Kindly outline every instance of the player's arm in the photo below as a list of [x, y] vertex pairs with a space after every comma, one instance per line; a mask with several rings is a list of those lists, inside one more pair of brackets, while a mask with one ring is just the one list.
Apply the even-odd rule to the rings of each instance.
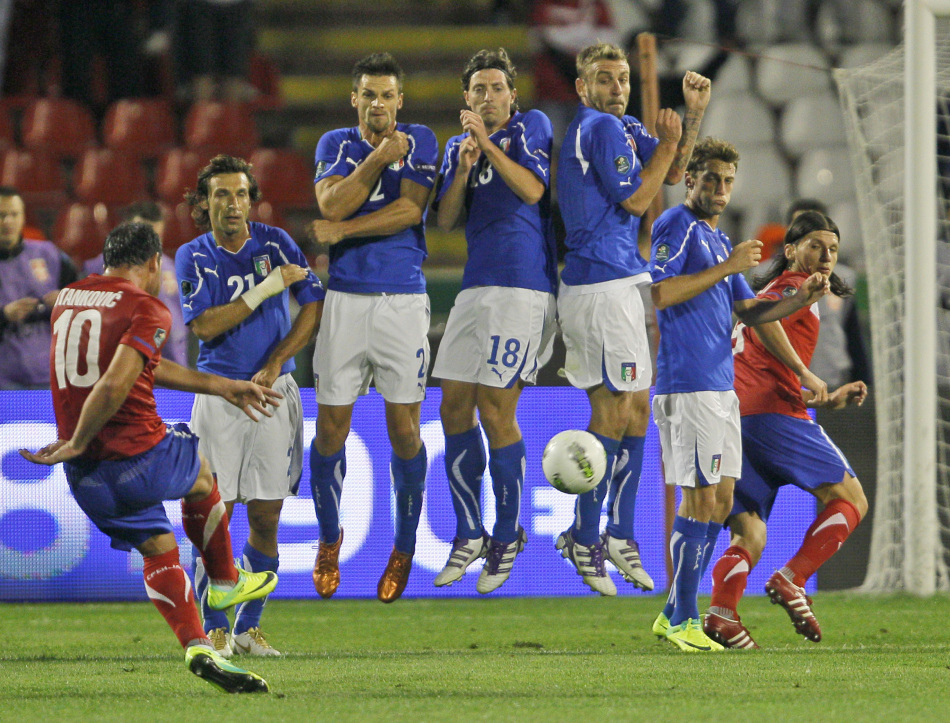
[[[729, 276], [743, 272], [758, 265], [761, 255], [762, 242], [754, 239], [740, 243], [736, 246], [725, 261], [693, 274], [672, 276], [651, 285], [651, 295], [655, 308], [662, 309], [685, 302], [707, 290]], [[655, 247], [662, 240], [658, 239], [654, 243]]]
[[294, 264], [284, 264], [272, 270], [264, 280], [231, 302], [208, 308], [192, 320], [188, 325], [200, 340], [208, 341], [233, 328], [249, 317], [263, 301], [279, 294], [290, 285], [307, 277], [308, 270]]
[[659, 142], [652, 156], [640, 173], [640, 185], [635, 192], [619, 204], [630, 214], [640, 217], [644, 214], [663, 185], [677, 152], [677, 148], [682, 132], [682, 123], [677, 113], [671, 109], [661, 109], [658, 115], [656, 125]]
[[703, 76], [692, 71], [688, 71], [685, 75], [683, 81], [683, 93], [686, 106], [686, 112], [682, 122], [682, 134], [676, 150], [676, 154], [664, 180], [667, 185], [675, 185], [682, 179], [687, 164], [690, 158], [697, 138], [700, 125], [711, 95], [711, 81]]
[[748, 326], [755, 326], [783, 318], [817, 301], [830, 290], [828, 281], [821, 273], [817, 272], [807, 278], [795, 294], [791, 296], [784, 296], [780, 300], [758, 298], [736, 301], [734, 305], [734, 310], [739, 319]]
[[78, 421], [71, 439], [58, 441], [45, 447], [35, 454], [26, 450], [20, 450], [21, 455], [32, 462], [45, 465], [52, 465], [73, 459], [82, 454], [107, 422], [114, 416], [128, 396], [134, 384], [144, 369], [146, 360], [142, 353], [125, 344], [119, 344], [106, 372], [96, 383], [84, 402]]
[[803, 396], [808, 406], [823, 406], [830, 409], [837, 410], [853, 405], [858, 406], [863, 405], [868, 393], [867, 385], [862, 381], [855, 381], [843, 385], [828, 395], [828, 399], [826, 404], [821, 404], [815, 401], [804, 391]]
[[[466, 219], [465, 198], [470, 171], [480, 157], [481, 153], [474, 138], [468, 136], [460, 141], [458, 148], [458, 161], [449, 185], [437, 203], [436, 219], [438, 228], [444, 232], [448, 232], [464, 223]], [[447, 149], [446, 154], [452, 153], [451, 149]]]
[[774, 321], [756, 326], [750, 329], [759, 339], [768, 352], [795, 373], [804, 389], [803, 398], [811, 406], [824, 406], [829, 400], [827, 384], [812, 372], [808, 368], [801, 359], [791, 343], [780, 321]]
[[316, 242], [332, 245], [349, 238], [357, 238], [371, 236], [389, 236], [421, 223], [429, 195], [430, 189], [411, 180], [403, 179], [400, 185], [400, 197], [377, 211], [338, 222], [319, 220], [313, 222], [310, 227], [311, 234]]
[[539, 202], [544, 193], [545, 185], [533, 172], [507, 156], [489, 137], [482, 118], [471, 110], [462, 110], [461, 115], [462, 128], [469, 132], [480, 150], [485, 155], [492, 166], [509, 188], [525, 203], [533, 205]]
[[351, 216], [359, 210], [367, 200], [384, 169], [390, 164], [406, 156], [409, 150], [408, 134], [394, 129], [390, 134], [384, 137], [377, 148], [372, 152], [350, 173], [345, 177], [337, 175], [326, 177], [315, 183], [315, 194], [323, 218], [329, 221], [341, 221]]
[[266, 406], [279, 407], [278, 400], [283, 398], [281, 394], [252, 382], [231, 379], [187, 368], [169, 360], [161, 359], [154, 369], [155, 382], [161, 386], [180, 391], [220, 396], [243, 411], [252, 421], [258, 421], [252, 409], [266, 416], [273, 416]]
[[264, 387], [270, 388], [278, 377], [285, 362], [294, 356], [315, 337], [322, 315], [323, 301], [315, 301], [302, 306], [288, 333], [273, 350], [264, 366], [252, 377], [252, 381]]

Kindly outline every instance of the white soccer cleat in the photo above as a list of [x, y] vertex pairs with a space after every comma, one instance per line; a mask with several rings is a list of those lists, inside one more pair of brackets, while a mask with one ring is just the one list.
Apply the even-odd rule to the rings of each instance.
[[486, 562], [481, 571], [476, 587], [477, 591], [481, 594], [487, 594], [498, 588], [507, 580], [510, 575], [515, 557], [523, 550], [527, 540], [526, 532], [523, 528], [519, 528], [518, 536], [516, 540], [510, 543], [501, 543], [492, 539], [488, 549]]
[[604, 551], [607, 560], [612, 563], [626, 580], [642, 590], [649, 591], [654, 590], [654, 582], [643, 566], [636, 541], [620, 539], [604, 533], [603, 537]]
[[556, 542], [556, 548], [560, 551], [562, 556], [572, 562], [585, 583], [594, 591], [604, 596], [616, 596], [617, 592], [615, 585], [607, 573], [604, 557], [604, 546], [600, 540], [592, 546], [583, 545], [574, 541], [571, 530], [567, 530], [559, 535]]
[[228, 629], [223, 627], [213, 629], [207, 633], [207, 635], [213, 647], [215, 653], [224, 658], [229, 660], [232, 656], [233, 652], [229, 642], [229, 633]]
[[466, 570], [475, 560], [485, 557], [488, 551], [490, 539], [486, 534], [475, 539], [454, 538], [450, 555], [445, 565], [434, 580], [434, 586], [439, 587], [449, 585], [461, 579], [464, 575]]
[[252, 627], [242, 634], [236, 635], [231, 634], [231, 647], [235, 655], [270, 656], [281, 656], [280, 652], [271, 646], [264, 636], [259, 627]]

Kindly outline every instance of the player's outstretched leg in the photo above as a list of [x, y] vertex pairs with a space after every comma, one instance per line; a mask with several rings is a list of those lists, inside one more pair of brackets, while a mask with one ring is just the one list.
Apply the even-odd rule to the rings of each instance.
[[603, 542], [599, 539], [593, 545], [584, 545], [576, 542], [573, 536], [573, 530], [569, 529], [558, 536], [555, 547], [560, 551], [562, 556], [572, 562], [585, 583], [594, 591], [599, 593], [603, 596], [615, 596], [617, 592], [616, 587], [606, 571]]
[[616, 460], [610, 482], [607, 502], [608, 522], [604, 538], [605, 553], [607, 560], [613, 564], [627, 581], [644, 590], [652, 592], [655, 583], [642, 565], [637, 544], [633, 536], [636, 499], [642, 467], [644, 443], [645, 437], [625, 435], [620, 442]]
[[523, 550], [527, 540], [526, 531], [519, 526], [518, 536], [515, 541], [508, 543], [502, 543], [492, 538], [487, 554], [486, 562], [480, 574], [476, 587], [477, 591], [482, 594], [486, 594], [498, 588], [507, 580], [510, 575], [515, 557]]
[[[749, 574], [753, 566], [751, 553], [739, 545], [733, 544], [726, 550], [713, 568], [713, 585], [711, 605], [704, 619], [704, 631], [711, 638], [728, 648], [752, 649], [759, 647], [742, 623], [737, 611], [739, 603], [744, 592]], [[745, 529], [740, 523], [746, 515], [741, 515], [733, 521], [734, 528]], [[764, 532], [764, 524], [760, 525]]]
[[454, 538], [450, 554], [446, 564], [436, 577], [433, 584], [438, 587], [450, 585], [463, 577], [467, 568], [476, 560], [486, 556], [491, 541], [488, 535], [483, 531], [481, 536], [474, 539]]
[[190, 671], [220, 690], [227, 693], [265, 693], [269, 692], [268, 684], [261, 676], [236, 666], [209, 648], [201, 645], [194, 645], [187, 648], [185, 652], [186, 665]]
[[384, 572], [378, 583], [377, 594], [378, 599], [385, 603], [391, 603], [398, 599], [404, 591], [407, 584], [411, 570], [413, 554], [401, 552], [394, 547]]
[[814, 642], [820, 642], [822, 635], [820, 626], [816, 618], [803, 588], [795, 585], [780, 569], [772, 574], [765, 586], [765, 590], [773, 604], [777, 604], [784, 608], [792, 621], [797, 633]]
[[247, 601], [262, 598], [269, 594], [276, 586], [278, 579], [276, 573], [269, 571], [254, 573], [237, 568], [239, 576], [238, 581], [231, 587], [227, 587], [211, 582], [207, 594], [209, 606], [217, 610], [223, 610]]
[[737, 614], [734, 618], [709, 611], [705, 616], [703, 622], [703, 631], [708, 637], [726, 648], [737, 649], [757, 649], [760, 647], [755, 642], [748, 630], [742, 623]]
[[322, 598], [327, 599], [333, 595], [338, 588], [340, 581], [339, 556], [343, 539], [343, 530], [341, 526], [337, 539], [331, 543], [324, 542], [321, 538], [319, 542], [318, 552], [315, 561], [312, 576], [315, 589]]

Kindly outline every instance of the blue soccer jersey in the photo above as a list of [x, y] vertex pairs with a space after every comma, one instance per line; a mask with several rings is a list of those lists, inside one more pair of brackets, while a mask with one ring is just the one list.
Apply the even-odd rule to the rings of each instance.
[[[389, 236], [371, 236], [347, 239], [330, 247], [329, 289], [353, 293], [424, 293], [426, 288], [421, 266], [427, 255], [424, 232], [425, 209], [420, 223]], [[398, 123], [396, 129], [408, 135], [409, 151], [405, 157], [394, 162], [385, 169], [365, 202], [351, 217], [362, 216], [379, 210], [400, 198], [402, 180], [409, 180], [429, 189], [434, 185], [438, 152], [436, 137], [430, 129], [422, 125]], [[321, 137], [316, 150], [316, 182], [332, 176], [346, 177], [376, 149], [361, 134], [358, 126], [328, 132]]]
[[[742, 274], [733, 274], [687, 301], [657, 310], [660, 340], [657, 357], [656, 394], [733, 390], [734, 380], [731, 336], [732, 332], [732, 314], [735, 301], [754, 298], [754, 294]], [[727, 260], [732, 250], [731, 242], [723, 232], [698, 219], [685, 205], [681, 204], [662, 213], [653, 226], [651, 257], [653, 282], [657, 283], [671, 277], [695, 274]]]
[[566, 230], [567, 253], [561, 281], [569, 285], [583, 285], [642, 275], [648, 280], [648, 267], [638, 251], [639, 218], [624, 210], [620, 204], [634, 194], [641, 184], [640, 173], [660, 142], [648, 133], [638, 120], [630, 116], [621, 118], [581, 105], [568, 130], [560, 151], [557, 178], [559, 203]]
[[[211, 232], [206, 233], [179, 248], [176, 254], [176, 266], [184, 321], [187, 325], [209, 308], [230, 303], [261, 281], [276, 267], [287, 264], [296, 264], [306, 269], [310, 265], [296, 244], [283, 229], [252, 222], [249, 226], [250, 237], [238, 252], [233, 253], [217, 245]], [[241, 323], [210, 340], [199, 342], [197, 369], [234, 379], [248, 380], [262, 368], [274, 348], [290, 331], [289, 295], [286, 290], [267, 299]], [[310, 271], [307, 278], [293, 284], [289, 288], [300, 306], [324, 299], [325, 292], [319, 279]], [[293, 371], [295, 367], [292, 357], [282, 367], [281, 374]]]
[[[467, 251], [468, 257], [463, 276], [462, 287], [485, 286], [515, 287], [554, 293], [556, 286], [556, 250], [551, 215], [550, 190], [550, 158], [553, 140], [551, 122], [540, 110], [514, 113], [505, 128], [496, 131], [490, 138], [511, 159], [534, 173], [545, 185], [545, 192], [538, 204], [528, 204], [521, 200], [482, 155], [470, 172], [465, 198]], [[461, 142], [470, 135], [466, 133], [449, 139], [440, 173], [439, 202], [455, 178]]]

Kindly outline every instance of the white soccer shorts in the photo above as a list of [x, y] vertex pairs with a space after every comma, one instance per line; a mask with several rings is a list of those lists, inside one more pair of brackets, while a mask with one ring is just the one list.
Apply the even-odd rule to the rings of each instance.
[[424, 400], [430, 353], [428, 339], [430, 320], [429, 300], [427, 294], [356, 294], [334, 291], [327, 291], [321, 323], [316, 342], [313, 364], [317, 403], [336, 406], [353, 404], [360, 395], [366, 394], [374, 379], [376, 389], [388, 402], [402, 404], [416, 403]]
[[460, 292], [450, 312], [432, 373], [434, 377], [501, 388], [512, 388], [519, 378], [526, 383], [534, 383], [538, 370], [550, 356], [556, 320], [556, 300], [552, 293], [520, 288], [486, 286], [466, 289]]
[[574, 387], [586, 390], [604, 383], [611, 391], [634, 392], [649, 389], [652, 381], [652, 364], [646, 331], [642, 298], [632, 278], [583, 286], [568, 286], [561, 283], [557, 304], [559, 323], [566, 350], [564, 373]]
[[741, 472], [742, 448], [739, 403], [734, 390], [724, 391], [708, 391], [655, 395], [653, 402], [654, 421], [658, 427], [667, 484], [685, 487], [696, 487], [719, 483], [722, 476], [738, 478]]
[[273, 388], [283, 395], [278, 408], [269, 408], [273, 416], [267, 417], [256, 412], [259, 422], [252, 421], [244, 412], [218, 396], [195, 394], [190, 428], [199, 436], [199, 451], [208, 459], [212, 472], [216, 475], [221, 497], [224, 501], [276, 500], [296, 495], [302, 473], [304, 448], [302, 407], [298, 386], [290, 374], [284, 374], [275, 381]]

